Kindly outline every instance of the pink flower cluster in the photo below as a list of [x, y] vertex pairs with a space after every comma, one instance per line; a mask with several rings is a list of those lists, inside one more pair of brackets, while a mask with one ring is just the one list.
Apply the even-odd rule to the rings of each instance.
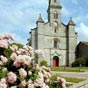
[[19, 55], [29, 55], [30, 56], [33, 52], [33, 48], [29, 46], [25, 45], [25, 46], [22, 47], [24, 48], [19, 48], [15, 45], [11, 45], [13, 46], [10, 46], [10, 49], [14, 52], [15, 52]]
[[21, 81], [21, 82], [19, 86], [21, 88], [25, 88], [26, 84], [27, 84], [25, 80]]
[[29, 66], [31, 64], [31, 60], [32, 60], [30, 56], [24, 55], [18, 55], [18, 57], [16, 53], [12, 53], [11, 57], [10, 57], [13, 61], [14, 62], [13, 65], [17, 67], [24, 66]]
[[35, 50], [35, 54], [36, 54], [40, 57], [44, 57], [44, 51], [42, 50]]
[[8, 48], [9, 44], [8, 44], [7, 40], [12, 39], [10, 40], [14, 40], [13, 36], [10, 34], [8, 33], [2, 36], [1, 34], [0, 39], [0, 47], [7, 48]]
[[7, 82], [5, 78], [1, 78], [0, 81], [0, 88], [7, 88]]
[[25, 78], [27, 75], [27, 71], [26, 73], [25, 69], [21, 68], [19, 70], [19, 75], [23, 78]]
[[57, 82], [60, 82], [61, 84], [61, 88], [66, 88], [66, 80], [63, 78], [57, 77]]
[[15, 75], [13, 72], [9, 72], [8, 75], [8, 82], [10, 83], [14, 83], [17, 79], [16, 73]]
[[0, 65], [2, 65], [6, 64], [8, 60], [7, 59], [7, 58], [2, 55], [0, 57]]
[[7, 48], [8, 48], [9, 45], [7, 41], [5, 40], [0, 40], [0, 47]]
[[[12, 52], [10, 56], [9, 57], [11, 58], [8, 58], [3, 55], [0, 56], [0, 69], [1, 67], [0, 72], [1, 72], [6, 74], [4, 78], [2, 77], [0, 80], [0, 88], [26, 88], [24, 87], [31, 88], [38, 88], [36, 87], [45, 88], [49, 88], [48, 83], [51, 83], [51, 79], [50, 81], [51, 75], [50, 68], [44, 66], [40, 66], [34, 62], [37, 62], [33, 59], [37, 57], [35, 56], [31, 56], [33, 55], [33, 48], [29, 46], [24, 46], [21, 48], [17, 47], [19, 46], [14, 45], [10, 45], [7, 40], [9, 39], [13, 40], [13, 37], [9, 34], [5, 34], [4, 36], [0, 36], [0, 47], [2, 47], [6, 49], [9, 48], [11, 51]], [[58, 77], [56, 81], [61, 83], [61, 88], [66, 88], [65, 83], [66, 83], [65, 79], [61, 78]], [[34, 53], [37, 54], [38, 58], [40, 57], [44, 57], [44, 51], [42, 50], [36, 50]], [[17, 84], [19, 85], [14, 85]], [[2, 75], [1, 73], [0, 75]]]
[[18, 68], [18, 67], [23, 66], [29, 66], [31, 63], [32, 58], [31, 55], [33, 50], [32, 47], [28, 46], [23, 46], [23, 48], [19, 48], [15, 45], [11, 45], [13, 46], [10, 46], [10, 49], [14, 52], [10, 55], [12, 56], [10, 57], [13, 61], [14, 62], [13, 65]]

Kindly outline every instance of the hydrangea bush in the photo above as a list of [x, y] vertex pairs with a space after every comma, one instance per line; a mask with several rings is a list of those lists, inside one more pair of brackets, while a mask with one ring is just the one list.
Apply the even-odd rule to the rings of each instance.
[[[66, 88], [65, 83], [66, 83], [65, 79], [58, 77], [57, 78], [57, 79], [54, 83], [51, 79], [51, 75], [50, 68], [45, 66], [38, 66], [40, 65], [36, 63], [35, 59], [39, 57], [44, 57], [44, 55], [42, 51], [43, 50], [36, 50], [34, 51], [32, 47], [28, 46], [24, 46], [21, 48], [15, 45], [8, 44], [10, 43], [8, 41], [9, 39], [14, 40], [14, 39], [10, 34], [6, 34], [2, 36], [0, 36], [0, 88]], [[4, 52], [7, 50], [11, 53], [7, 55], [5, 54], [9, 52]], [[32, 57], [33, 52], [34, 54]]]

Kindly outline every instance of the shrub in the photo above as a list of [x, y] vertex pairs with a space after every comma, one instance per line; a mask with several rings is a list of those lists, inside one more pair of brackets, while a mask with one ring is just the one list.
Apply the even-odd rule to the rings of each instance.
[[75, 60], [72, 64], [72, 67], [79, 67], [81, 63], [81, 66], [88, 66], [88, 58], [86, 57], [81, 57], [83, 58], [79, 58]]
[[[51, 75], [50, 68], [49, 68], [45, 66], [40, 66], [36, 63], [35, 62], [35, 56], [32, 57], [33, 51], [32, 47], [28, 46], [25, 46], [19, 47], [16, 45], [11, 45], [6, 41], [9, 39], [13, 39], [13, 37], [11, 35], [7, 34], [2, 37], [1, 35], [0, 38], [0, 45], [1, 49], [0, 51], [1, 52], [0, 55], [0, 88], [59, 88], [61, 85], [61, 88], [66, 88], [65, 86], [66, 80], [59, 77], [57, 77], [57, 82], [53, 82], [50, 78], [51, 78]], [[40, 50], [38, 50], [36, 51], [35, 52], [38, 59], [40, 56], [44, 56], [42, 51]], [[45, 64], [45, 61], [42, 62]], [[3, 51], [1, 51], [1, 50], [3, 49]]]
[[9, 45], [15, 45], [19, 47], [20, 48], [24, 47], [23, 46], [23, 45], [19, 43], [15, 43], [15, 42]]
[[43, 60], [40, 62], [40, 66], [48, 66], [47, 61]]

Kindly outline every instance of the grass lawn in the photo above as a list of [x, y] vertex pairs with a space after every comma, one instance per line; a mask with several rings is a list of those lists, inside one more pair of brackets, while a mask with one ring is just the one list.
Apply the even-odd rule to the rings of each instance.
[[88, 71], [88, 67], [82, 67], [82, 69], [87, 69]]
[[78, 83], [85, 80], [85, 79], [80, 78], [76, 78], [68, 77], [62, 77], [65, 78], [67, 82], [69, 82]]
[[55, 81], [56, 80], [58, 76], [63, 78], [67, 81], [65, 82], [70, 82], [77, 83], [85, 80], [86, 79], [78, 78], [69, 77], [65, 77], [58, 75], [53, 75], [51, 78], [51, 80]]
[[[69, 67], [51, 67], [51, 71], [58, 71], [71, 72], [84, 72], [85, 71], [82, 67], [81, 69], [78, 67], [73, 68]], [[85, 69], [87, 69], [86, 66]]]
[[51, 78], [51, 80], [55, 81], [56, 80], [58, 76], [63, 78], [67, 81], [65, 82], [71, 82], [67, 84], [66, 85], [67, 87], [73, 85], [71, 84], [70, 83], [78, 83], [85, 80], [86, 79], [78, 78], [66, 77], [61, 76], [57, 75], [53, 75]]
[[[66, 77], [62, 77], [67, 80], [66, 81], [66, 82], [77, 83], [78, 83], [85, 80], [86, 79], [78, 78]], [[66, 84], [67, 87], [73, 85], [71, 84]]]

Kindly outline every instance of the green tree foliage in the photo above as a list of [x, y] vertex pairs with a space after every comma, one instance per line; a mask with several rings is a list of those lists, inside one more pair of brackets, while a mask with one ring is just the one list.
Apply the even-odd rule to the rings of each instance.
[[81, 66], [88, 66], [88, 57], [81, 57], [83, 58], [79, 58], [75, 60], [72, 64], [72, 67], [79, 67], [81, 63]]
[[22, 48], [23, 46], [23, 45], [19, 43], [15, 43], [15, 42], [9, 45], [15, 45], [19, 47], [17, 48]]
[[48, 66], [47, 61], [43, 60], [40, 62], [41, 67], [42, 66]]

